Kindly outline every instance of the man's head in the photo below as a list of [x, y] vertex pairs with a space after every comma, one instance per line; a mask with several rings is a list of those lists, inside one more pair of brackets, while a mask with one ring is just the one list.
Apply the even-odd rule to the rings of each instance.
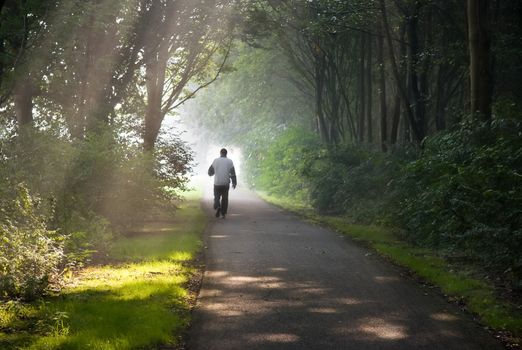
[[223, 147], [220, 151], [221, 158], [222, 157], [226, 157], [227, 155], [227, 150], [224, 148]]

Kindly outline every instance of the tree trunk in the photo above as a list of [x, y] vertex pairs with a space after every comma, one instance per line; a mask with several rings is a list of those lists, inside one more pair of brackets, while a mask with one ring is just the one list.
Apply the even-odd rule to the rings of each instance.
[[161, 126], [162, 120], [161, 112], [159, 113], [148, 110], [147, 114], [147, 118], [145, 120], [145, 128], [143, 138], [143, 147], [145, 152], [149, 152], [153, 150], [158, 137]]
[[156, 45], [152, 45], [145, 50], [145, 54], [147, 62], [145, 69], [147, 94], [147, 104], [145, 116], [145, 128], [143, 138], [143, 143], [144, 151], [148, 152], [153, 149], [160, 131], [161, 125], [166, 114], [162, 109], [162, 105], [164, 92], [168, 58], [169, 58], [169, 49], [167, 41], [160, 38]]
[[446, 129], [445, 110], [445, 106], [443, 102], [445, 99], [444, 89], [446, 86], [444, 83], [444, 79], [447, 68], [446, 64], [440, 64], [437, 74], [436, 98], [435, 115], [435, 122], [436, 130], [439, 131]]
[[314, 66], [315, 92], [315, 104], [317, 123], [318, 130], [322, 140], [329, 145], [328, 130], [325, 119], [323, 107], [324, 74], [324, 70], [325, 60], [323, 53], [318, 49], [315, 53], [314, 59], [315, 68]]
[[383, 31], [381, 29], [381, 34], [378, 38], [378, 45], [377, 50], [379, 69], [379, 89], [380, 111], [380, 138], [381, 150], [386, 153], [387, 149], [387, 117], [386, 94], [385, 65], [384, 60], [383, 35]]
[[470, 88], [471, 98], [470, 105], [472, 114], [476, 114], [483, 121], [490, 122], [491, 118], [492, 82], [492, 77], [490, 61], [490, 41], [489, 6], [489, 0], [468, 0], [467, 3], [469, 48], [470, 58]]
[[339, 122], [340, 120], [340, 101], [341, 103], [340, 96], [339, 86], [335, 72], [336, 70], [336, 63], [332, 56], [328, 61], [328, 78], [327, 76], [328, 85], [327, 86], [330, 104], [329, 127], [329, 139], [332, 145], [337, 145], [343, 137], [341, 127]]
[[389, 50], [390, 59], [392, 70], [397, 86], [398, 91], [403, 102], [406, 114], [413, 130], [416, 141], [419, 142], [422, 140], [421, 133], [417, 128], [416, 118], [413, 110], [411, 107], [409, 99], [406, 88], [403, 83], [399, 71], [398, 66], [393, 47], [393, 42], [388, 21], [387, 13], [384, 0], [380, 0], [380, 7], [386, 35], [387, 43]]
[[[162, 85], [158, 85], [158, 78], [154, 83], [150, 82], [147, 85], [147, 106], [145, 116], [143, 143], [144, 150], [147, 152], [153, 149], [159, 133], [164, 116], [161, 110], [162, 95], [163, 89], [163, 80], [159, 79]], [[157, 74], [157, 71], [150, 74]], [[148, 79], [153, 79], [150, 75]]]
[[392, 123], [391, 129], [390, 142], [393, 145], [397, 144], [399, 128], [401, 112], [401, 98], [399, 93], [396, 93], [394, 101], [394, 106], [393, 110]]
[[426, 135], [426, 119], [425, 98], [422, 93], [421, 86], [421, 81], [419, 69], [419, 64], [418, 60], [419, 56], [418, 21], [418, 11], [416, 10], [413, 15], [409, 16], [406, 22], [409, 43], [408, 64], [408, 68], [409, 86], [412, 98], [414, 117], [411, 123], [411, 127], [417, 142], [421, 142]]
[[366, 79], [365, 69], [366, 43], [365, 36], [361, 33], [361, 44], [360, 49], [361, 57], [360, 55], [359, 84], [359, 104], [360, 108], [359, 111], [358, 134], [358, 138], [360, 143], [364, 142], [364, 123], [366, 112], [366, 102], [365, 95], [367, 94], [365, 81]]
[[366, 110], [367, 114], [366, 122], [367, 132], [367, 139], [368, 143], [373, 143], [372, 113], [372, 55], [372, 48], [371, 35], [368, 33], [367, 38], [368, 43], [367, 44], [368, 49], [367, 54], [366, 70], [367, 78], [366, 76], [367, 82], [367, 106]]

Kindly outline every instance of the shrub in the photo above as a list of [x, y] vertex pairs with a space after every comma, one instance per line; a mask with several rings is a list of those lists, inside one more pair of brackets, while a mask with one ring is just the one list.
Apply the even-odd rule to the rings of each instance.
[[345, 145], [329, 148], [322, 144], [316, 135], [297, 129], [291, 129], [280, 135], [265, 151], [256, 153], [256, 162], [247, 162], [249, 173], [258, 175], [255, 187], [276, 195], [291, 197], [295, 199], [309, 202], [318, 212], [345, 215], [358, 222], [369, 222], [382, 221], [391, 193], [388, 184], [396, 178], [401, 166], [409, 156], [407, 153], [384, 154], [363, 146]]
[[347, 215], [352, 221], [368, 223], [380, 221], [385, 214], [390, 195], [389, 183], [395, 179], [406, 157], [402, 154], [385, 154], [363, 146], [345, 145], [331, 150], [324, 149], [306, 174], [310, 187], [310, 197], [312, 205], [321, 212]]
[[10, 199], [8, 195], [4, 192], [0, 202], [0, 297], [5, 298], [22, 297], [30, 300], [42, 293], [47, 287], [52, 278], [57, 274], [59, 266], [63, 259], [63, 241], [55, 232], [47, 229], [44, 217], [38, 214], [36, 209], [39, 199], [30, 195], [25, 185], [18, 185], [14, 198]]
[[[62, 133], [49, 129], [27, 128], [7, 130], [0, 140], [0, 197], [3, 218], [1, 232], [5, 238], [3, 248], [12, 255], [3, 255], [2, 286], [3, 295], [33, 295], [42, 292], [58, 265], [51, 252], [60, 253], [60, 267], [72, 268], [82, 265], [94, 251], [104, 252], [110, 244], [115, 233], [142, 222], [159, 207], [173, 209], [177, 191], [186, 183], [192, 157], [187, 146], [176, 137], [160, 140], [154, 154], [144, 154], [141, 146], [136, 140], [136, 135], [125, 138], [116, 129], [106, 126], [80, 140], [70, 140]], [[38, 255], [43, 261], [32, 263], [39, 272], [34, 274], [34, 281], [28, 279], [31, 271], [24, 262], [34, 261]], [[10, 184], [24, 183], [24, 192], [18, 194]], [[18, 259], [10, 268], [6, 262], [16, 255]], [[34, 283], [34, 288], [25, 287]]]
[[307, 200], [309, 188], [306, 177], [304, 175], [311, 163], [316, 157], [321, 148], [320, 142], [316, 135], [297, 129], [290, 129], [285, 132], [274, 141], [264, 152], [260, 152], [258, 156], [259, 177], [256, 184], [257, 188], [262, 189], [272, 194], [276, 194], [284, 196], [290, 196], [300, 200]]
[[409, 238], [416, 243], [438, 248], [456, 250], [480, 261], [485, 265], [507, 273], [515, 283], [520, 283], [522, 276], [522, 180], [522, 125], [520, 120], [495, 118], [491, 125], [475, 123], [469, 120], [464, 122], [455, 130], [434, 136], [427, 140], [422, 156], [407, 166], [399, 183], [400, 191], [398, 217], [402, 225], [407, 228]]

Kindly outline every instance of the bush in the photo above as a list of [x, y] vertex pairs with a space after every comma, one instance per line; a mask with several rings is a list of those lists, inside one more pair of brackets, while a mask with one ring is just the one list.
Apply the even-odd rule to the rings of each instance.
[[[2, 237], [2, 284], [0, 295], [16, 295], [30, 297], [42, 292], [47, 285], [49, 279], [55, 275], [58, 264], [63, 268], [74, 268], [80, 266], [96, 251], [103, 253], [113, 240], [115, 232], [140, 224], [160, 207], [174, 210], [176, 193], [185, 186], [192, 158], [187, 146], [176, 137], [160, 140], [154, 153], [145, 155], [135, 135], [125, 138], [115, 129], [107, 126], [81, 140], [70, 140], [62, 133], [51, 130], [32, 128], [18, 130], [10, 129], [0, 136], [0, 190]], [[22, 193], [12, 190], [17, 183], [25, 183]]]
[[53, 231], [47, 230], [45, 222], [45, 218], [38, 214], [36, 210], [39, 199], [30, 195], [25, 186], [19, 185], [14, 198], [10, 199], [6, 193], [0, 198], [0, 297], [5, 298], [21, 297], [27, 299], [31, 299], [42, 293], [48, 286], [50, 281], [58, 272], [58, 268], [64, 257], [63, 250], [63, 240]]
[[388, 185], [395, 179], [405, 158], [405, 154], [386, 154], [361, 146], [346, 145], [330, 150], [324, 149], [306, 174], [310, 187], [310, 199], [313, 206], [318, 210], [325, 213], [342, 214], [349, 217], [355, 222], [366, 223], [373, 223], [381, 220], [385, 215], [391, 192]]
[[264, 152], [260, 152], [257, 158], [258, 162], [259, 171], [254, 171], [260, 174], [255, 186], [266, 191], [271, 194], [276, 194], [284, 196], [289, 196], [301, 200], [307, 200], [309, 189], [307, 179], [304, 175], [311, 163], [316, 157], [321, 148], [320, 142], [316, 135], [297, 129], [290, 129], [278, 137]]
[[[371, 222], [382, 220], [390, 194], [388, 185], [397, 175], [406, 158], [404, 154], [385, 154], [362, 146], [344, 145], [333, 148], [328, 148], [321, 144], [317, 136], [297, 129], [291, 129], [281, 135], [263, 152], [259, 152], [255, 169], [248, 171], [259, 175], [254, 187], [277, 195], [290, 197], [310, 203], [319, 212], [331, 214], [343, 214], [358, 222]], [[251, 168], [253, 162], [248, 162]]]
[[469, 120], [464, 122], [455, 130], [434, 136], [427, 140], [422, 156], [407, 166], [399, 183], [400, 193], [397, 216], [401, 225], [407, 228], [409, 238], [416, 243], [442, 249], [456, 250], [482, 262], [486, 266], [505, 272], [516, 283], [520, 283], [522, 276], [522, 169], [522, 124], [520, 120], [495, 118], [491, 125], [475, 123]]

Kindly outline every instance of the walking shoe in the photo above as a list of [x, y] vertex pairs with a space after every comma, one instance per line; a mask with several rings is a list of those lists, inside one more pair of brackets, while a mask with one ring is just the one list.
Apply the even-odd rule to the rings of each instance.
[[222, 214], [222, 219], [225, 219], [226, 218], [226, 214]]
[[221, 208], [219, 206], [216, 211], [215, 217], [218, 218], [219, 217], [221, 212]]

